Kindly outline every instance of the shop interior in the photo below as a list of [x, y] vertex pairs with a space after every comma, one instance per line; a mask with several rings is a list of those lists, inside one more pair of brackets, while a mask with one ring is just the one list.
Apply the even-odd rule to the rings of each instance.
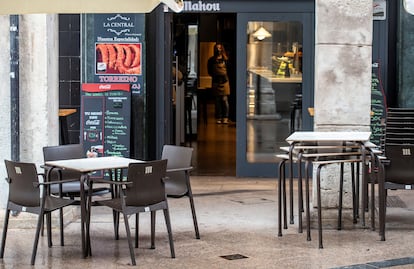
[[[173, 20], [173, 63], [184, 75], [184, 82], [181, 86], [175, 82], [177, 97], [176, 109], [175, 136], [176, 144], [185, 144], [194, 148], [194, 175], [212, 175], [235, 176], [236, 172], [236, 57], [236, 14], [175, 14]], [[246, 160], [251, 163], [274, 162], [274, 155], [283, 144], [285, 138], [293, 131], [301, 128], [302, 65], [302, 23], [293, 21], [252, 21], [247, 24], [247, 67], [246, 96], [247, 112], [245, 116], [247, 133], [245, 138], [247, 143]], [[230, 120], [229, 124], [216, 124], [215, 114], [214, 97], [211, 88], [211, 79], [207, 71], [207, 61], [213, 54], [213, 47], [216, 42], [222, 43], [229, 57], [228, 71], [231, 89], [229, 100], [230, 111], [229, 116]], [[181, 97], [183, 101], [177, 101]]]
[[[209, 175], [236, 176], [236, 104], [235, 83], [236, 77], [235, 73], [236, 59], [236, 14], [174, 14], [173, 23], [173, 64], [176, 69], [180, 70], [183, 75], [183, 82], [177, 82], [178, 76], [174, 77], [173, 83], [176, 97], [175, 122], [175, 143], [190, 146], [194, 149], [193, 157], [194, 167], [193, 175]], [[207, 71], [207, 61], [213, 54], [213, 47], [216, 42], [222, 42], [229, 57], [228, 73], [231, 91], [229, 98], [229, 124], [217, 124], [215, 117], [215, 98], [211, 89], [211, 79]]]

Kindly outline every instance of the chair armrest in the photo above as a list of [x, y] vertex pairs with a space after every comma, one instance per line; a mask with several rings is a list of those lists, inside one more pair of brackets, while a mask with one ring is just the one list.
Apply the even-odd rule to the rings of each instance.
[[176, 168], [167, 169], [166, 173], [167, 171], [167, 173], [170, 172], [187, 171], [189, 171], [193, 169], [193, 168], [191, 165], [190, 167]]
[[380, 162], [384, 165], [388, 165], [392, 162], [390, 160], [385, 157], [383, 158], [379, 158]]
[[170, 177], [166, 176], [162, 178], [162, 181], [164, 184], [166, 180], [170, 179]]
[[46, 170], [52, 169], [55, 170], [64, 170], [63, 168], [59, 167], [52, 166], [45, 164], [41, 165], [40, 166], [40, 167]]
[[[39, 187], [41, 185], [46, 185], [46, 186], [54, 184], [60, 184], [64, 183], [73, 182], [80, 181], [76, 179], [68, 179], [66, 180], [51, 181], [43, 182], [33, 182], [33, 186], [35, 187]], [[41, 173], [40, 175], [42, 175]]]

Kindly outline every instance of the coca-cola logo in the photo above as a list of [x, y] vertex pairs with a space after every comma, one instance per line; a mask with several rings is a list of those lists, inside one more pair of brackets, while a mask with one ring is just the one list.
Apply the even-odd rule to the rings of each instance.
[[110, 90], [111, 89], [111, 85], [109, 84], [102, 84], [104, 85], [99, 85], [99, 89], [102, 90]]

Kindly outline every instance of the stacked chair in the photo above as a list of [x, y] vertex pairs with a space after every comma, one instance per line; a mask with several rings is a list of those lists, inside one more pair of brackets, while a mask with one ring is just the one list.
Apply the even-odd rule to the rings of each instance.
[[[338, 230], [342, 229], [342, 194], [344, 179], [344, 165], [349, 164], [351, 169], [352, 179], [352, 191], [354, 214], [354, 223], [358, 216], [357, 208], [359, 177], [359, 172], [358, 165], [365, 159], [364, 154], [361, 150], [361, 146], [357, 143], [341, 143], [333, 142], [331, 143], [312, 144], [306, 143], [300, 144], [296, 144], [293, 149], [285, 147], [281, 149], [287, 152], [286, 154], [280, 154], [276, 156], [281, 160], [279, 164], [279, 226], [278, 235], [282, 237], [282, 217], [284, 221], [283, 229], [287, 229], [286, 190], [285, 169], [286, 163], [289, 163], [291, 179], [289, 183], [291, 200], [290, 205], [291, 210], [290, 215], [290, 223], [293, 223], [293, 202], [292, 198], [293, 194], [292, 187], [292, 164], [298, 165], [298, 211], [299, 233], [302, 233], [302, 213], [306, 212], [307, 240], [311, 241], [310, 226], [310, 197], [309, 182], [310, 178], [309, 174], [311, 166], [316, 164], [318, 168], [316, 173], [317, 193], [318, 220], [319, 242], [319, 247], [323, 249], [322, 238], [321, 196], [320, 191], [320, 175], [322, 168], [329, 164], [335, 164], [339, 165], [340, 171], [340, 188], [338, 200]], [[302, 180], [305, 179], [305, 200], [303, 197]], [[305, 165], [304, 172], [302, 172], [303, 164]]]
[[387, 192], [391, 189], [413, 189], [414, 185], [414, 109], [400, 108], [389, 108], [386, 119], [384, 143], [384, 158], [381, 160], [379, 182], [380, 193], [379, 202], [379, 219], [381, 240], [385, 240], [385, 226], [386, 206]]

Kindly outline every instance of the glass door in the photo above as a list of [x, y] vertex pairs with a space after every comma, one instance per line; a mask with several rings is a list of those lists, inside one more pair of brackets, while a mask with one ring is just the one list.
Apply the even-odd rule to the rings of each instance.
[[238, 124], [237, 133], [237, 176], [275, 176], [277, 172], [277, 160], [274, 155], [281, 153], [280, 146], [288, 146], [284, 139], [296, 130], [310, 130], [312, 125], [308, 108], [313, 107], [313, 31], [313, 16], [306, 13], [282, 13], [284, 14], [239, 14], [238, 27], [238, 44], [240, 44], [238, 52], [238, 60], [241, 64], [237, 66], [238, 82], [237, 102], [238, 106], [237, 119]]

